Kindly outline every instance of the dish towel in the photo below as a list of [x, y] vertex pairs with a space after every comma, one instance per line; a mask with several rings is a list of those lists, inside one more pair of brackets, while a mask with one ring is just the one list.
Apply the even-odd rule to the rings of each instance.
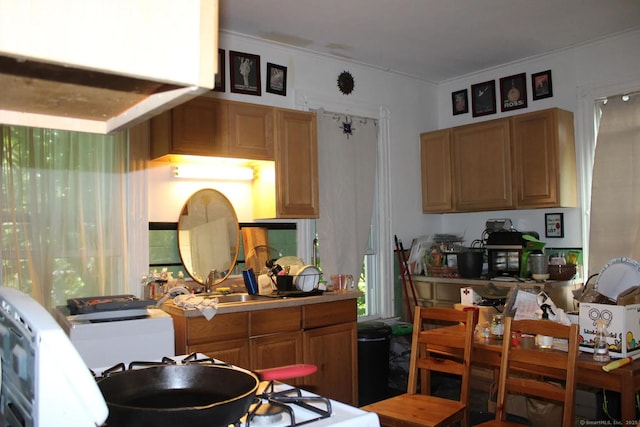
[[198, 309], [207, 320], [211, 320], [215, 315], [217, 311], [218, 302], [218, 298], [206, 298], [197, 296], [192, 294], [186, 295], [179, 295], [174, 298], [174, 303], [179, 307], [186, 309]]

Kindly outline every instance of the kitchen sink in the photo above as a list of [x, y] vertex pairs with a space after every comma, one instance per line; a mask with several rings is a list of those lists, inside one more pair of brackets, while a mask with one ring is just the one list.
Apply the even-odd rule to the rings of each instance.
[[235, 303], [249, 302], [260, 301], [264, 301], [270, 299], [264, 296], [258, 295], [254, 295], [246, 293], [232, 293], [234, 294], [218, 295], [211, 295], [206, 298], [218, 298], [218, 304]]

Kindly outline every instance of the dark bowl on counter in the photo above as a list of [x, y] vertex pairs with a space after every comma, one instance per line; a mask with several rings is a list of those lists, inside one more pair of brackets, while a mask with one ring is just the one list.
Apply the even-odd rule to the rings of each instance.
[[577, 271], [577, 268], [575, 264], [571, 264], [553, 265], [548, 265], [549, 280], [564, 281], [571, 280], [575, 275]]

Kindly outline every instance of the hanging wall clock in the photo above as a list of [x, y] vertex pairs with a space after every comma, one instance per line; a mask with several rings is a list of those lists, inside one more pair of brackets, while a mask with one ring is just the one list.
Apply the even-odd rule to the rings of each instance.
[[353, 91], [354, 87], [354, 81], [353, 77], [350, 72], [344, 71], [338, 76], [337, 83], [338, 87], [340, 91], [345, 95], [349, 94]]

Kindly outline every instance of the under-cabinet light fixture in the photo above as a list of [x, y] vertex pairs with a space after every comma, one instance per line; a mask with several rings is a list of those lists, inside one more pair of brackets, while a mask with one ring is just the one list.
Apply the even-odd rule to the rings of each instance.
[[252, 167], [220, 165], [178, 165], [173, 167], [172, 175], [177, 178], [215, 180], [238, 181], [243, 181], [252, 180], [254, 175]]

